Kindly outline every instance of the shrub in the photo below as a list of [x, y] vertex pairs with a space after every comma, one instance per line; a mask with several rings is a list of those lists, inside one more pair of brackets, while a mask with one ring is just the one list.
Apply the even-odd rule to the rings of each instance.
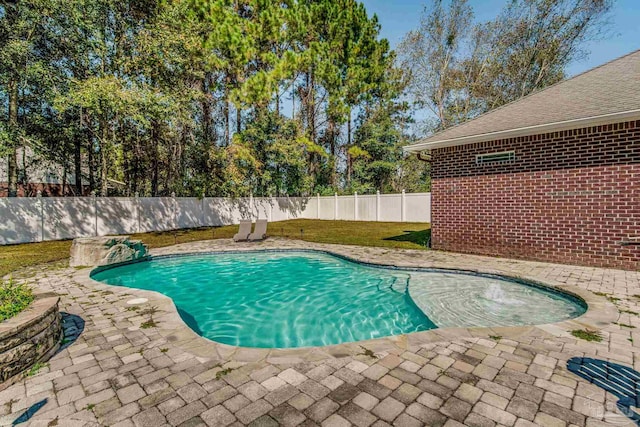
[[32, 289], [24, 283], [15, 283], [12, 278], [7, 281], [5, 282], [0, 282], [0, 321], [3, 321], [16, 315], [26, 308], [34, 299]]
[[571, 331], [571, 333], [574, 337], [588, 341], [602, 342], [602, 337], [599, 332], [586, 329], [583, 330], [575, 330]]

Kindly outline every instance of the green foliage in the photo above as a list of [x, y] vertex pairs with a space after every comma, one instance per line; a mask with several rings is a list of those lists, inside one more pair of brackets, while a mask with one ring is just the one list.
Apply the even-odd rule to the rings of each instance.
[[639, 313], [635, 311], [626, 309], [619, 309], [620, 312], [623, 313], [634, 315], [638, 315]]
[[[424, 170], [427, 164], [423, 162], [415, 162], [409, 158], [403, 158], [402, 147], [411, 143], [403, 134], [402, 127], [397, 124], [410, 121], [406, 114], [406, 104], [394, 102], [389, 94], [383, 99], [377, 100], [370, 107], [363, 110], [359, 118], [360, 124], [355, 133], [353, 145], [348, 151], [349, 158], [352, 174], [349, 178], [351, 189], [360, 193], [389, 192], [398, 192], [402, 190], [414, 190], [415, 188], [406, 188], [402, 185], [409, 183], [403, 166], [408, 162], [413, 163], [414, 171]], [[426, 178], [418, 173], [410, 176], [419, 180]], [[416, 181], [416, 187], [421, 184]]]
[[620, 298], [612, 296], [612, 295], [607, 293], [601, 292], [594, 292], [594, 294], [598, 296], [602, 296], [606, 298], [611, 302], [615, 304], [619, 301], [620, 301]]
[[363, 355], [372, 358], [377, 358], [375, 354], [372, 350], [367, 348], [363, 346], [359, 346], [362, 348], [362, 352], [358, 354]]
[[154, 315], [158, 312], [158, 310], [157, 306], [152, 306], [146, 309], [145, 309], [139, 313], [141, 316], [145, 316], [148, 315], [152, 317]]
[[430, 163], [422, 161], [415, 156], [406, 156], [400, 161], [398, 174], [395, 178], [396, 184], [393, 186], [397, 189], [404, 189], [407, 193], [424, 192], [429, 192], [431, 188]]
[[616, 322], [613, 323], [619, 326], [631, 329], [637, 328], [635, 326], [628, 324]]
[[244, 168], [253, 177], [251, 187], [257, 193], [277, 196], [300, 193], [309, 193], [312, 189], [314, 184], [306, 172], [306, 160], [310, 155], [325, 156], [323, 148], [309, 140], [297, 122], [270, 111], [260, 110], [254, 117], [250, 126], [238, 136], [241, 146], [254, 148], [251, 152], [251, 168]]
[[[153, 316], [158, 312], [158, 308], [156, 306], [152, 306], [144, 310], [139, 313], [142, 317], [143, 316], [149, 315], [149, 319], [141, 324], [141, 329], [148, 329], [157, 327], [157, 323], [154, 321]], [[141, 349], [141, 353], [142, 355], [142, 351]]]
[[[380, 26], [376, 17], [369, 17], [362, 3], [352, 0], [267, 2], [263, 0], [190, 0], [182, 2], [91, 0], [28, 0], [0, 5], [0, 82], [0, 99], [21, 110], [21, 120], [0, 120], [0, 154], [17, 159], [17, 149], [28, 145], [38, 157], [60, 164], [64, 175], [74, 173], [103, 195], [183, 195], [214, 196], [307, 194], [336, 191], [348, 187], [349, 178], [341, 178], [346, 156], [364, 160], [366, 148], [353, 146], [353, 130], [344, 126], [365, 104], [400, 96], [387, 90], [397, 76], [388, 42], [379, 38]], [[377, 181], [389, 181], [397, 157], [379, 160], [375, 169], [386, 175]], [[285, 116], [282, 104], [289, 99], [293, 104]], [[16, 168], [27, 172], [28, 164], [18, 162]]]
[[140, 327], [142, 329], [148, 329], [157, 327], [157, 323], [152, 319], [149, 320], [144, 322], [143, 322]]
[[37, 362], [27, 371], [26, 376], [29, 377], [35, 376], [40, 370], [48, 366], [48, 363], [38, 362]]
[[585, 329], [586, 330], [575, 330], [571, 331], [571, 333], [574, 337], [588, 341], [601, 342], [603, 338], [602, 337], [599, 332]]
[[227, 375], [233, 371], [233, 368], [229, 368], [231, 367], [220, 370], [216, 374], [216, 380], [218, 380]]
[[32, 289], [27, 285], [23, 283], [17, 283], [11, 277], [8, 281], [0, 282], [0, 321], [3, 321], [16, 315], [28, 307], [30, 303], [34, 300]]
[[17, 154], [25, 146], [35, 153], [34, 163], [51, 162], [59, 165], [61, 180], [75, 174], [75, 184], [88, 183], [90, 188], [104, 195], [180, 196], [301, 195], [384, 191], [428, 191], [428, 165], [402, 155], [401, 147], [411, 142], [409, 107], [425, 108], [433, 112], [429, 130], [442, 129], [562, 79], [567, 63], [583, 54], [582, 43], [595, 36], [613, 0], [513, 0], [494, 21], [476, 26], [467, 0], [433, 1], [420, 27], [406, 36], [399, 65], [388, 41], [380, 37], [380, 22], [357, 0], [288, 0], [277, 2], [261, 0], [189, 0], [183, 1], [119, 0], [28, 0], [0, 3], [0, 102], [8, 107], [0, 111], [0, 156], [8, 160], [10, 184], [15, 186], [19, 177], [29, 177], [30, 163]]

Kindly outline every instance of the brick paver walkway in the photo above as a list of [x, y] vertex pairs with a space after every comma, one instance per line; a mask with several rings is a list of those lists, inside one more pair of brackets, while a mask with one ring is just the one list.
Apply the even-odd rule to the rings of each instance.
[[[134, 309], [126, 303], [138, 293], [110, 291], [107, 287], [78, 279], [78, 271], [62, 266], [24, 271], [21, 275], [42, 289], [60, 294], [66, 333], [63, 348], [37, 374], [0, 391], [0, 426], [24, 420], [34, 426], [116, 425], [121, 426], [223, 426], [230, 425], [415, 426], [423, 425], [520, 426], [611, 426], [634, 425], [616, 406], [619, 398], [569, 372], [566, 361], [574, 357], [588, 357], [640, 369], [640, 336], [634, 327], [640, 326], [640, 272], [578, 267], [436, 252], [321, 245], [272, 239], [258, 246], [322, 248], [374, 262], [494, 271], [606, 294], [619, 310], [616, 322], [604, 326], [602, 343], [582, 341], [558, 329], [525, 328], [512, 335], [509, 328], [501, 328], [490, 338], [441, 330], [436, 341], [414, 344], [411, 339], [398, 338], [394, 347], [372, 355], [364, 350], [350, 354], [306, 353], [300, 357], [272, 354], [257, 361], [240, 361], [240, 352], [203, 356], [202, 350], [186, 351], [183, 342], [162, 319], [154, 327], [140, 328], [150, 315], [148, 303]], [[154, 251], [155, 254], [238, 248], [226, 240], [181, 245]]]

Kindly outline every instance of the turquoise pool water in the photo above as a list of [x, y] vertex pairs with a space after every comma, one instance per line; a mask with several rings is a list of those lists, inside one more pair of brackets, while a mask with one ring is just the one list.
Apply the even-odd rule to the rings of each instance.
[[[105, 283], [160, 292], [172, 298], [183, 319], [198, 334], [221, 343], [251, 347], [284, 348], [329, 345], [422, 331], [444, 326], [486, 326], [552, 322], [581, 315], [585, 308], [576, 301], [560, 294], [499, 279], [438, 272], [408, 271], [367, 266], [320, 252], [287, 251], [283, 252], [257, 251], [253, 252], [204, 254], [156, 258], [149, 261], [112, 268], [95, 273], [91, 278]], [[468, 301], [468, 294], [486, 302]], [[465, 324], [465, 319], [471, 319], [472, 325]]]

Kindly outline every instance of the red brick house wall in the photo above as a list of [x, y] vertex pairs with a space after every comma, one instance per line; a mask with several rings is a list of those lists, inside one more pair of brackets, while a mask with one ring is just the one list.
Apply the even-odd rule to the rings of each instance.
[[[640, 236], [640, 121], [630, 122], [437, 149], [432, 150], [432, 247], [436, 249], [593, 266], [616, 267], [635, 270], [640, 268], [640, 246], [622, 246], [621, 242], [633, 236]], [[515, 160], [510, 162], [476, 165], [476, 155], [515, 150]]]

